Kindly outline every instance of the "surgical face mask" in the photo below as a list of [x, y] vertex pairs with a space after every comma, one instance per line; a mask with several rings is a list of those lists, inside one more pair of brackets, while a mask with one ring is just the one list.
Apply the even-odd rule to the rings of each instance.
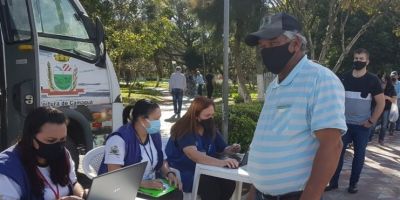
[[353, 64], [353, 69], [358, 70], [360, 70], [365, 67], [367, 63], [366, 62], [358, 61], [354, 61]]
[[155, 134], [160, 132], [161, 123], [160, 120], [152, 120], [150, 121], [149, 119], [149, 124], [151, 125], [147, 128], [146, 129], [147, 133], [150, 134]]
[[42, 158], [46, 159], [48, 161], [55, 160], [65, 155], [65, 141], [51, 144], [46, 144], [40, 141], [36, 138], [34, 138], [36, 141], [38, 143], [39, 147], [36, 151], [37, 155]]
[[261, 50], [261, 54], [263, 61], [263, 62], [269, 71], [275, 74], [279, 74], [285, 67], [289, 60], [293, 57], [294, 53], [289, 52], [288, 48], [290, 44], [290, 42], [283, 44], [284, 45], [268, 48], [264, 48]]

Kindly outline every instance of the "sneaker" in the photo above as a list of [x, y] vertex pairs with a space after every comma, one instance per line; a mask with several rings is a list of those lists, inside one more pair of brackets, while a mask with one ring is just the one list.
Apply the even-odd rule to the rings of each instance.
[[349, 186], [348, 191], [348, 193], [354, 194], [358, 192], [358, 190], [357, 186]]
[[379, 140], [378, 143], [382, 146], [384, 146], [384, 141], [383, 140]]
[[338, 185], [330, 185], [326, 187], [325, 190], [325, 191], [329, 191], [338, 189]]

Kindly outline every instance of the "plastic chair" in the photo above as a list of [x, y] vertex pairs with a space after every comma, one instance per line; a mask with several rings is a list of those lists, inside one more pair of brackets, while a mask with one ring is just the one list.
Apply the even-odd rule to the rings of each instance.
[[84, 173], [88, 178], [92, 179], [97, 176], [97, 173], [100, 167], [102, 159], [103, 159], [104, 155], [104, 146], [100, 146], [93, 149], [86, 153], [82, 161], [82, 168]]

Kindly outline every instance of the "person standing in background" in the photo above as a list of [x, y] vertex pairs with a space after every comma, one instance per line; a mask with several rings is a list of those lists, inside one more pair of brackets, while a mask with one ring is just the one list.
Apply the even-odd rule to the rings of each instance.
[[207, 95], [208, 98], [212, 98], [213, 91], [214, 89], [213, 82], [214, 76], [211, 72], [211, 70], [205, 77], [206, 81]]
[[186, 78], [184, 74], [182, 72], [182, 68], [179, 66], [177, 66], [175, 72], [171, 74], [171, 76], [169, 82], [169, 91], [171, 92], [173, 100], [174, 111], [175, 115], [177, 115], [179, 119], [182, 105], [183, 94], [187, 87], [186, 82]]
[[203, 76], [200, 72], [201, 71], [197, 71], [196, 74], [196, 78], [197, 90], [197, 94], [200, 96], [202, 96], [202, 91], [204, 83], [205, 84]]
[[[361, 48], [355, 50], [353, 56], [353, 70], [348, 72], [341, 77], [341, 80], [345, 88], [346, 93], [345, 108], [346, 121], [348, 130], [346, 134], [342, 136], [343, 146], [338, 166], [335, 173], [326, 189], [326, 191], [338, 189], [339, 179], [343, 164], [344, 156], [347, 146], [352, 142], [354, 146], [354, 157], [352, 163], [351, 177], [347, 191], [353, 194], [358, 192], [357, 186], [364, 163], [366, 148], [368, 143], [372, 125], [376, 124], [385, 106], [385, 100], [380, 78], [366, 70], [369, 64], [369, 52], [365, 49]], [[372, 113], [371, 112], [371, 107], [373, 99], [376, 103]]]
[[[391, 77], [393, 85], [395, 89], [397, 96], [397, 105], [399, 109], [399, 114], [400, 112], [400, 82], [398, 81], [399, 75], [398, 77], [398, 72], [396, 71], [392, 71], [391, 73]], [[395, 129], [396, 131], [400, 131], [400, 117], [395, 124], [394, 130]]]

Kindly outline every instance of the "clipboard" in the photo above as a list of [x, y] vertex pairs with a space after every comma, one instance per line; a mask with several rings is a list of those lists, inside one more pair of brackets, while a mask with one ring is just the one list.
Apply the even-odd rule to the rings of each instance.
[[153, 197], [157, 198], [169, 193], [175, 190], [177, 188], [174, 186], [169, 184], [169, 182], [165, 179], [160, 179], [163, 183], [163, 190], [152, 189], [144, 188], [140, 187], [138, 191], [139, 193]]

